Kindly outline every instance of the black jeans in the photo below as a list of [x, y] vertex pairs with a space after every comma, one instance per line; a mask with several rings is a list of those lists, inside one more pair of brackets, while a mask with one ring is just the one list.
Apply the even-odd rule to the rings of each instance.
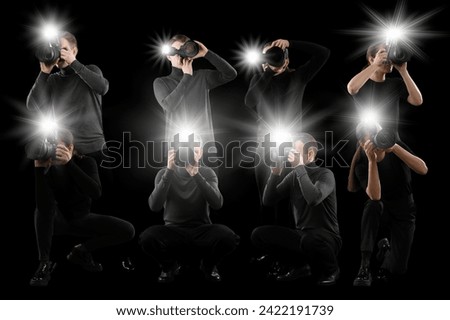
[[386, 269], [395, 274], [402, 274], [406, 272], [413, 240], [415, 229], [415, 221], [416, 209], [413, 197], [411, 196], [391, 201], [375, 201], [369, 200], [365, 203], [361, 225], [361, 251], [372, 252], [379, 234], [380, 225], [384, 224], [388, 231], [388, 236], [391, 248], [384, 260], [381, 267]]
[[83, 244], [89, 252], [98, 249], [123, 243], [133, 239], [135, 231], [132, 224], [124, 220], [111, 216], [90, 213], [81, 217], [72, 219], [66, 219], [57, 208], [48, 212], [43, 212], [35, 209], [35, 228], [40, 261], [49, 260], [53, 235], [71, 235], [85, 237], [90, 237]]
[[149, 227], [140, 235], [139, 242], [144, 252], [153, 257], [161, 266], [165, 270], [171, 267], [175, 261], [194, 255], [203, 258], [205, 265], [210, 266], [216, 265], [227, 255], [235, 250], [239, 242], [239, 236], [234, 233], [231, 229], [224, 225], [218, 224], [202, 224], [204, 225], [192, 226], [158, 225]]
[[262, 226], [255, 229], [252, 233], [251, 238], [253, 245], [261, 251], [270, 255], [284, 262], [298, 266], [306, 264], [310, 264], [313, 272], [319, 275], [329, 275], [338, 270], [338, 261], [337, 257], [341, 247], [341, 241], [340, 237], [325, 230], [321, 229], [314, 229], [300, 230], [271, 225], [272, 226]]

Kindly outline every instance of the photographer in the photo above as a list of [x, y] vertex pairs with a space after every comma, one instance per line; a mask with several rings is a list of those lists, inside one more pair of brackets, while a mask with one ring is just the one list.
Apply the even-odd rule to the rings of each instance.
[[74, 139], [70, 131], [61, 129], [57, 133], [57, 139], [54, 145], [47, 148], [53, 148], [53, 155], [44, 159], [34, 156], [37, 152], [33, 148], [28, 150], [34, 160], [35, 170], [35, 195], [36, 199], [35, 228], [40, 264], [30, 282], [31, 286], [47, 286], [56, 263], [50, 260], [50, 253], [53, 235], [62, 234], [89, 237], [87, 241], [75, 246], [66, 258], [71, 262], [79, 265], [84, 269], [91, 272], [99, 272], [103, 269], [101, 264], [93, 260], [91, 253], [99, 249], [127, 242], [134, 237], [134, 226], [128, 222], [111, 216], [94, 214], [90, 212], [91, 200], [99, 197], [101, 193], [101, 186], [98, 174], [98, 170], [94, 159], [83, 155], [74, 150]]
[[415, 229], [415, 219], [416, 211], [411, 184], [411, 170], [421, 175], [425, 175], [428, 170], [423, 160], [412, 154], [408, 147], [401, 141], [384, 146], [377, 145], [376, 135], [380, 135], [381, 127], [376, 125], [359, 124], [356, 129], [356, 133], [359, 145], [353, 157], [349, 173], [348, 190], [353, 193], [363, 188], [369, 198], [365, 203], [361, 223], [361, 263], [359, 271], [353, 283], [356, 286], [370, 286], [372, 282], [371, 262], [376, 240], [382, 226], [388, 225], [388, 238], [382, 238], [378, 243], [378, 252], [377, 257], [381, 265], [375, 278], [385, 282], [390, 280], [391, 275], [400, 275], [406, 272]]
[[[155, 97], [163, 109], [165, 114], [165, 142], [169, 143], [173, 141], [176, 133], [179, 132], [179, 127], [188, 124], [192, 124], [201, 135], [205, 144], [215, 143], [209, 94], [210, 90], [231, 81], [236, 78], [237, 74], [236, 70], [227, 62], [209, 49], [203, 44], [197, 41], [193, 41], [184, 35], [179, 34], [173, 36], [170, 40], [171, 51], [166, 57], [170, 61], [172, 69], [169, 75], [161, 77], [155, 79], [153, 84]], [[204, 58], [214, 66], [217, 70], [209, 69], [193, 70], [193, 61], [199, 58]]]
[[[408, 71], [406, 61], [400, 64], [394, 64], [390, 58], [389, 51], [389, 46], [383, 43], [379, 43], [370, 46], [367, 51], [366, 58], [368, 62], [367, 66], [350, 80], [347, 86], [348, 93], [353, 96], [358, 110], [363, 110], [367, 108], [378, 109], [381, 118], [379, 124], [385, 129], [390, 129], [395, 132], [398, 140], [400, 139], [398, 131], [399, 117], [399, 106], [400, 102], [405, 100], [410, 104], [417, 107], [423, 103], [421, 92], [413, 80]], [[394, 67], [402, 77], [387, 77], [387, 74], [392, 73]]]
[[156, 259], [162, 270], [157, 282], [164, 283], [172, 282], [178, 271], [178, 263], [192, 256], [198, 256], [202, 258], [201, 267], [207, 281], [218, 282], [222, 279], [217, 266], [224, 257], [234, 251], [239, 242], [239, 236], [226, 226], [212, 223], [210, 217], [210, 207], [217, 210], [222, 207], [223, 200], [218, 184], [217, 176], [211, 168], [198, 165], [203, 152], [201, 147], [194, 147], [190, 156], [183, 156], [184, 164], [178, 162], [181, 155], [173, 149], [169, 150], [167, 167], [160, 170], [155, 179], [155, 187], [148, 200], [150, 209], [156, 212], [164, 209], [164, 225], [151, 226], [142, 233], [139, 240], [144, 252]]
[[282, 180], [280, 176], [281, 168], [277, 167], [273, 168], [264, 191], [263, 200], [264, 205], [274, 205], [282, 199], [288, 197], [292, 204], [292, 211], [295, 221], [295, 228], [291, 228], [275, 225], [260, 226], [253, 231], [251, 238], [253, 244], [262, 252], [268, 254], [289, 267], [287, 272], [276, 275], [276, 281], [290, 281], [316, 274], [318, 285], [334, 285], [340, 274], [337, 257], [341, 247], [341, 240], [337, 217], [337, 204], [334, 174], [329, 169], [320, 167], [315, 164], [315, 159], [317, 152], [317, 142], [310, 134], [302, 133], [294, 141], [294, 149], [289, 155], [288, 160], [294, 169]]
[[[303, 113], [302, 108], [304, 92], [307, 85], [324, 65], [330, 56], [330, 50], [312, 42], [278, 39], [264, 45], [262, 54], [273, 57], [262, 65], [262, 72], [255, 74], [252, 78], [245, 96], [245, 105], [255, 111], [257, 115], [257, 136], [259, 141], [274, 129], [279, 127], [294, 128], [304, 131], [302, 124]], [[260, 162], [256, 164], [255, 171], [256, 181], [260, 198], [260, 224], [275, 223], [281, 223], [275, 208], [268, 208], [263, 206], [262, 201], [263, 191], [270, 173], [270, 168], [263, 159], [268, 157], [263, 148], [259, 148], [258, 153], [260, 157]], [[294, 69], [290, 67], [290, 58], [291, 54], [307, 54], [309, 58], [305, 63]], [[281, 55], [276, 52], [282, 51]]]

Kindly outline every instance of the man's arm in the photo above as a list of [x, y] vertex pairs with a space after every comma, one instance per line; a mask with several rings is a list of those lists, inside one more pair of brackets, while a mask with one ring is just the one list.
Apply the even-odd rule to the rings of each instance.
[[193, 76], [185, 73], [175, 89], [171, 92], [164, 79], [158, 78], [154, 80], [153, 84], [154, 92], [156, 99], [161, 106], [165, 111], [174, 112], [180, 106], [182, 102], [187, 89], [188, 84], [192, 81]]
[[400, 144], [396, 144], [392, 147], [391, 151], [398, 157], [412, 170], [418, 174], [423, 175], [427, 174], [428, 170], [426, 163], [420, 158], [414, 155], [408, 150], [407, 151], [406, 147], [402, 147]]
[[281, 200], [289, 196], [290, 186], [291, 181], [292, 177], [292, 171], [280, 182], [281, 168], [272, 168], [272, 172], [270, 175], [265, 187], [263, 194], [263, 204], [266, 206], [273, 206]]
[[207, 60], [217, 69], [215, 70], [210, 70], [207, 74], [207, 83], [208, 89], [212, 89], [220, 85], [224, 84], [233, 80], [237, 77], [237, 71], [225, 60], [210, 50], [208, 50], [204, 57]]
[[100, 95], [105, 95], [109, 88], [109, 84], [108, 79], [104, 78], [100, 68], [94, 65], [89, 65], [85, 66], [77, 60], [75, 60], [69, 65], [83, 81], [96, 93]]
[[335, 180], [334, 176], [332, 172], [328, 170], [320, 175], [319, 179], [313, 184], [311, 180], [304, 166], [305, 165], [299, 165], [294, 170], [295, 174], [304, 198], [309, 205], [314, 206], [318, 205], [327, 197], [332, 193], [335, 187]]
[[289, 46], [290, 54], [296, 51], [305, 53], [310, 55], [310, 59], [296, 70], [297, 75], [301, 76], [306, 82], [310, 81], [322, 68], [324, 66], [330, 55], [330, 50], [327, 48], [318, 44], [306, 41], [289, 40]]
[[156, 212], [162, 210], [164, 206], [165, 201], [166, 201], [171, 182], [175, 174], [173, 170], [165, 168], [159, 171], [155, 179], [155, 186], [153, 191], [150, 195], [148, 199], [148, 203], [151, 210]]
[[259, 102], [263, 93], [269, 84], [272, 78], [275, 73], [271, 68], [267, 68], [264, 72], [260, 74], [255, 74], [252, 78], [249, 87], [245, 96], [245, 104], [246, 106], [254, 109]]
[[26, 106], [28, 110], [33, 111], [39, 111], [46, 108], [50, 107], [50, 86], [48, 82], [50, 74], [41, 71], [38, 76], [26, 99]]
[[218, 187], [218, 181], [217, 177], [211, 169], [212, 172], [205, 177], [202, 176], [199, 172], [192, 177], [201, 191], [205, 199], [211, 208], [217, 210], [221, 208], [223, 204], [223, 197]]
[[352, 158], [348, 177], [348, 181], [347, 190], [350, 192], [356, 192], [360, 190], [360, 186], [358, 182], [357, 181], [355, 167], [360, 158], [361, 147], [359, 145]]
[[406, 62], [401, 65], [394, 65], [394, 66], [398, 71], [402, 78], [406, 86], [406, 87], [408, 94], [407, 100], [411, 105], [416, 106], [420, 106], [423, 102], [422, 94], [407, 70], [407, 64]]

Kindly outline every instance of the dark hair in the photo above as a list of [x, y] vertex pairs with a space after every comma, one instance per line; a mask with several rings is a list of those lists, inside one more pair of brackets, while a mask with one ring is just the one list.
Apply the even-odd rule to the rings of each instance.
[[306, 156], [310, 148], [312, 148], [316, 155], [318, 151], [318, 144], [315, 138], [310, 134], [305, 132], [302, 132], [295, 135], [293, 141], [294, 143], [298, 141], [301, 141], [304, 145], [303, 150], [303, 154]]
[[69, 42], [72, 47], [78, 47], [77, 40], [75, 36], [71, 33], [67, 31], [62, 31], [60, 35], [60, 38], [64, 38], [65, 39]]
[[366, 52], [366, 57], [367, 63], [365, 67], [363, 69], [368, 68], [366, 67], [370, 66], [370, 61], [369, 63], [370, 58], [372, 58], [376, 56], [376, 54], [384, 44], [383, 42], [378, 42], [369, 46]]
[[189, 40], [191, 39], [185, 35], [181, 34], [177, 34], [173, 36], [172, 36], [170, 40], [169, 39], [169, 44], [173, 44], [174, 42], [178, 41], [182, 43], [184, 43]]

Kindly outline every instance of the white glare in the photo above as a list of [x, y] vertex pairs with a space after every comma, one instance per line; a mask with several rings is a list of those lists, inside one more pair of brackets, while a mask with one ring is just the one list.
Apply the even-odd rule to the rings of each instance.
[[57, 37], [59, 32], [57, 27], [55, 25], [51, 24], [46, 24], [42, 29], [42, 35], [45, 40], [50, 41], [56, 38]]
[[259, 51], [255, 49], [249, 49], [245, 54], [245, 61], [249, 64], [255, 65], [261, 62], [261, 56]]
[[48, 135], [54, 132], [58, 127], [57, 123], [53, 118], [47, 117], [49, 118], [45, 118], [40, 121], [39, 126], [40, 131], [46, 135]]
[[378, 124], [379, 119], [378, 114], [375, 110], [371, 109], [367, 109], [369, 110], [365, 110], [361, 115], [361, 122], [366, 125], [373, 125]]
[[405, 35], [406, 37], [406, 32], [400, 27], [388, 27], [386, 31], [386, 36], [387, 42], [388, 44], [397, 42], [398, 41], [404, 40]]
[[167, 45], [169, 44], [164, 44], [163, 46], [162, 44], [161, 51], [163, 55], [167, 55], [169, 54], [171, 50], [171, 46]]

